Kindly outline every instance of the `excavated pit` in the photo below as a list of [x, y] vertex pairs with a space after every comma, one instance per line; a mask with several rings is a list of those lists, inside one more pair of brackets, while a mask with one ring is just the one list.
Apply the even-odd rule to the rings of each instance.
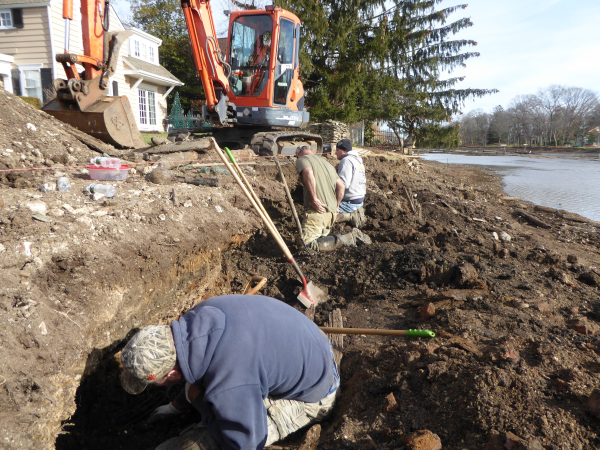
[[[438, 335], [432, 341], [370, 336], [346, 336], [341, 370], [342, 395], [332, 417], [323, 424], [318, 449], [409, 448], [408, 439], [413, 431], [428, 430], [439, 437], [444, 449], [476, 449], [499, 450], [507, 448], [584, 449], [600, 448], [598, 425], [600, 412], [592, 392], [600, 387], [600, 274], [598, 223], [547, 208], [541, 209], [503, 194], [497, 176], [480, 170], [412, 161], [388, 154], [366, 157], [368, 188], [365, 231], [373, 240], [373, 245], [341, 249], [325, 254], [313, 254], [294, 248], [297, 232], [274, 164], [261, 159], [243, 168], [309, 280], [328, 292], [329, 301], [319, 306], [314, 319], [321, 326], [330, 310], [340, 307], [346, 326], [360, 328], [428, 328]], [[145, 428], [142, 421], [154, 407], [174, 397], [178, 387], [150, 389], [140, 396], [130, 396], [120, 388], [116, 355], [131, 334], [145, 325], [170, 322], [205, 297], [242, 291], [249, 276], [258, 275], [269, 278], [261, 292], [298, 308], [296, 275], [230, 176], [218, 175], [219, 188], [182, 184], [153, 185], [139, 171], [118, 185], [116, 198], [94, 202], [82, 192], [90, 180], [83, 171], [69, 171], [63, 164], [85, 165], [91, 153], [49, 118], [25, 106], [16, 114], [1, 117], [0, 142], [15, 151], [3, 160], [1, 168], [47, 166], [50, 171], [0, 174], [0, 377], [0, 448], [17, 449], [150, 449], [197, 419], [192, 412], [174, 423]], [[39, 185], [53, 182], [68, 171], [72, 184], [71, 193], [39, 192]], [[293, 160], [281, 162], [301, 214], [301, 195]], [[0, 91], [0, 107], [11, 109], [19, 100]], [[297, 449], [302, 432], [278, 446]], [[41, 206], [46, 208], [45, 220], [32, 217]], [[545, 227], [535, 226], [527, 217], [537, 218]], [[338, 224], [335, 232], [350, 230]]]

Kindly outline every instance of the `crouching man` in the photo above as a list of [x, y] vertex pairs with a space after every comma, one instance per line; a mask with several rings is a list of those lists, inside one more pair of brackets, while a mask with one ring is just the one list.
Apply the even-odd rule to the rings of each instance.
[[259, 296], [228, 295], [214, 298], [202, 302], [168, 326], [151, 326], [141, 329], [125, 346], [121, 358], [122, 365], [121, 384], [128, 393], [135, 394], [142, 392], [148, 384], [163, 386], [186, 379], [185, 395], [180, 395], [176, 402], [157, 408], [154, 415], [171, 416], [178, 415], [182, 400], [191, 403], [201, 414], [201, 424], [158, 446], [156, 450], [196, 450], [261, 449], [303, 427], [321, 420], [331, 412], [339, 385], [339, 376], [330, 341], [312, 321], [293, 308], [275, 299]]
[[339, 207], [345, 193], [345, 186], [332, 165], [320, 156], [314, 155], [308, 145], [300, 145], [296, 153], [297, 158], [296, 167], [302, 179], [304, 195], [304, 205], [306, 212], [303, 222], [304, 245], [312, 250], [325, 251], [333, 250], [343, 245], [355, 246], [358, 239], [364, 242], [370, 239], [356, 228], [350, 233], [334, 235], [329, 235], [338, 215]]
[[338, 166], [338, 174], [345, 186], [344, 195], [339, 207], [339, 213], [337, 217], [337, 222], [348, 221], [352, 226], [359, 227], [365, 222], [364, 203], [366, 192], [366, 178], [365, 167], [362, 159], [356, 150], [353, 150], [351, 141], [348, 139], [343, 139], [336, 144], [336, 156], [340, 163]]

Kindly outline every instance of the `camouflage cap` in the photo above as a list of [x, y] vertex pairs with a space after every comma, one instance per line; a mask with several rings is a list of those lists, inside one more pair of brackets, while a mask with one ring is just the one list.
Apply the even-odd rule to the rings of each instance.
[[130, 394], [140, 394], [150, 382], [163, 378], [176, 364], [176, 351], [170, 326], [147, 326], [134, 335], [126, 345], [121, 356], [121, 362], [124, 369], [120, 377], [122, 386]]

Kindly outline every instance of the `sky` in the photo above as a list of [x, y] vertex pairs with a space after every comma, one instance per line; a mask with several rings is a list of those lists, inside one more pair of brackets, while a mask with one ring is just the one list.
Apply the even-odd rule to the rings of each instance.
[[[539, 89], [555, 84], [589, 89], [600, 94], [600, 0], [474, 0], [462, 2], [454, 0], [443, 0], [439, 8], [465, 3], [469, 6], [449, 16], [448, 21], [454, 21], [469, 16], [474, 25], [461, 31], [455, 38], [475, 40], [478, 46], [466, 48], [466, 51], [480, 52], [480, 56], [466, 61], [466, 68], [457, 68], [447, 77], [464, 76], [464, 81], [458, 84], [457, 88], [499, 89], [500, 93], [488, 95], [480, 99], [467, 100], [463, 109], [464, 114], [479, 108], [489, 113], [498, 105], [508, 108], [512, 99], [520, 95], [536, 94]], [[213, 0], [211, 4], [218, 36], [225, 36], [228, 21], [222, 10], [236, 8], [226, 0]], [[128, 0], [114, 0], [112, 4], [121, 18], [126, 21], [129, 14]], [[259, 0], [258, 4], [272, 3], [265, 0]]]

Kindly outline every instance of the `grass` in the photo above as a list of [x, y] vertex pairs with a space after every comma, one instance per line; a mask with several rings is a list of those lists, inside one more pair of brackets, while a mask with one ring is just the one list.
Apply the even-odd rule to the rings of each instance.
[[162, 137], [166, 138], [168, 134], [167, 132], [159, 133], [146, 132], [142, 132], [141, 134], [146, 143], [151, 146], [154, 145], [151, 141], [152, 136], [153, 137]]

